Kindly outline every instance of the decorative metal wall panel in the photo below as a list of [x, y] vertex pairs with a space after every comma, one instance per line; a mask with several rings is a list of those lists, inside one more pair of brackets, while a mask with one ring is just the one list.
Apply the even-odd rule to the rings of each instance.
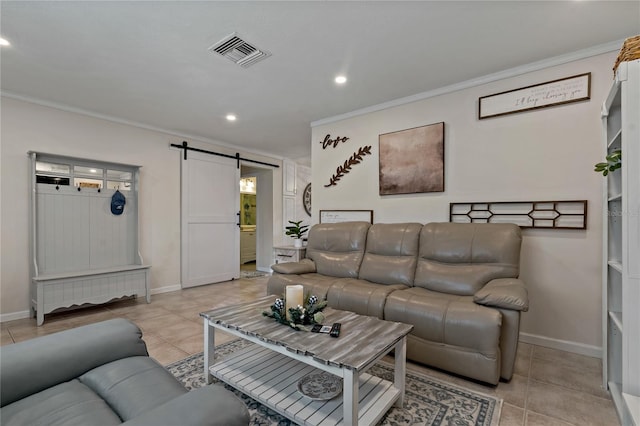
[[569, 200], [565, 201], [524, 201], [502, 202], [472, 202], [450, 203], [450, 222], [463, 223], [513, 223], [518, 225], [522, 228], [578, 229], [586, 229], [587, 213], [587, 200]]

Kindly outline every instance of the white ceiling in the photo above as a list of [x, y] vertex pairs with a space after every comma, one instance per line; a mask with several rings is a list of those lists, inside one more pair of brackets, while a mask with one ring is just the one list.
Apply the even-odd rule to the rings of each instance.
[[[307, 157], [310, 152], [310, 122], [457, 83], [559, 55], [618, 40], [640, 33], [640, 2], [591, 1], [349, 2], [323, 1], [276, 2], [98, 1], [2, 1], [0, 5], [0, 33], [13, 44], [1, 49], [1, 88], [4, 94], [38, 100], [133, 122], [183, 135], [224, 142], [289, 158]], [[208, 47], [234, 31], [247, 41], [272, 53], [271, 57], [246, 69], [207, 51]], [[332, 79], [342, 72], [350, 79], [345, 86], [337, 86]], [[232, 124], [223, 118], [231, 111], [239, 118]]]

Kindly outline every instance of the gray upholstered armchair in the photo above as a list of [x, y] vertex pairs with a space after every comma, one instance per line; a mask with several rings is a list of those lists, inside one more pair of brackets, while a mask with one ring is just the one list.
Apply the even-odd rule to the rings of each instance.
[[114, 319], [61, 332], [6, 346], [0, 347], [0, 417], [2, 425], [144, 425], [248, 425], [249, 415], [245, 405], [232, 393], [218, 385], [208, 386], [189, 392], [167, 371], [149, 356], [140, 330], [135, 324], [123, 319]]

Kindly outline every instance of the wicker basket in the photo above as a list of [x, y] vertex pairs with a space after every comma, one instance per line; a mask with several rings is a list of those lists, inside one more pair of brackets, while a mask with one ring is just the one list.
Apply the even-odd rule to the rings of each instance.
[[615, 74], [618, 67], [621, 62], [634, 60], [640, 58], [640, 35], [632, 37], [625, 40], [619, 54], [618, 55], [615, 64], [613, 68], [614, 78], [615, 80]]

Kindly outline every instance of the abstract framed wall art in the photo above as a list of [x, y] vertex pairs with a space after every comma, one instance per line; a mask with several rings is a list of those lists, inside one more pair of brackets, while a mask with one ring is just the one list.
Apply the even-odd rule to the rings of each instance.
[[379, 135], [379, 194], [384, 195], [418, 193], [444, 192], [444, 133], [445, 129], [444, 122], [433, 124]]

